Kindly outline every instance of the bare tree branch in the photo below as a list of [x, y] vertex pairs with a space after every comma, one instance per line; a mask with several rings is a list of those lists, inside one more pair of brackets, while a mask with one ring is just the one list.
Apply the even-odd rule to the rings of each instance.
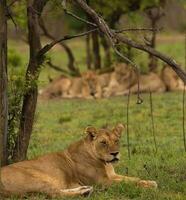
[[180, 66], [175, 60], [168, 56], [163, 54], [156, 50], [150, 47], [136, 42], [123, 36], [122, 34], [115, 34], [115, 36], [118, 40], [119, 41], [128, 45], [129, 45], [134, 48], [144, 51], [153, 55], [160, 59], [172, 67], [172, 68], [184, 82], [185, 84], [186, 82], [186, 74]]
[[96, 24], [82, 18], [67, 10], [66, 1], [67, 0], [63, 0], [62, 2], [62, 6], [65, 13], [66, 14], [71, 16], [72, 17], [73, 17], [78, 20], [92, 26], [97, 27], [97, 25]]
[[10, 7], [15, 3], [20, 0], [14, 0], [7, 6]]
[[[64, 0], [62, 3], [63, 11], [64, 9], [65, 14], [69, 15], [80, 21], [85, 23], [89, 25], [91, 25], [95, 27], [96, 27], [98, 26], [94, 23], [89, 21], [82, 18], [67, 10], [66, 1]], [[159, 29], [155, 28], [157, 29], [151, 28], [126, 28], [119, 30], [115, 30], [116, 33], [120, 33], [130, 31], [149, 31], [153, 32], [155, 31], [159, 31], [162, 29]]]
[[51, 43], [46, 45], [39, 51], [37, 56], [40, 57], [44, 55], [52, 48], [57, 44], [63, 41], [69, 40], [75, 38], [84, 36], [98, 30], [98, 28], [94, 28], [96, 29], [93, 29], [89, 31], [84, 32], [76, 35], [71, 36], [67, 35], [62, 38], [58, 40], [56, 40], [52, 42]]
[[[75, 65], [75, 59], [73, 54], [71, 50], [68, 46], [68, 45], [63, 42], [58, 43], [60, 44], [63, 49], [64, 49], [67, 54], [68, 58], [68, 67], [71, 72], [75, 74], [79, 75], [79, 70]], [[45, 36], [49, 38], [50, 40], [55, 41], [56, 39], [47, 29], [45, 25], [44, 21], [42, 17], [39, 18], [39, 23], [40, 27], [42, 30]]]
[[[186, 74], [181, 68], [179, 64], [177, 64], [175, 60], [147, 46], [143, 45], [131, 40], [124, 36], [120, 34], [116, 34], [115, 32], [110, 29], [102, 17], [98, 16], [98, 15], [93, 9], [88, 6], [84, 0], [76, 0], [72, 1], [74, 2], [80, 6], [92, 19], [97, 25], [100, 31], [106, 35], [111, 43], [114, 50], [116, 50], [115, 45], [120, 42], [124, 43], [132, 47], [139, 49], [157, 57], [172, 67], [172, 68], [184, 82], [185, 84], [186, 82]], [[134, 66], [136, 65], [135, 63]]]
[[7, 6], [6, 9], [6, 15], [10, 20], [11, 18], [11, 20], [13, 23], [16, 29], [17, 32], [17, 25], [13, 17], [9, 6]]
[[70, 75], [70, 72], [57, 66], [53, 64], [51, 60], [49, 60], [45, 63], [47, 63], [49, 67], [55, 70], [65, 74]]
[[129, 32], [128, 31], [130, 32], [131, 31], [144, 31], [155, 32], [153, 31], [157, 32], [161, 31], [161, 29], [157, 29], [156, 27], [156, 29], [152, 28], [123, 28], [125, 29], [116, 30], [112, 30], [116, 32], [115, 33]]

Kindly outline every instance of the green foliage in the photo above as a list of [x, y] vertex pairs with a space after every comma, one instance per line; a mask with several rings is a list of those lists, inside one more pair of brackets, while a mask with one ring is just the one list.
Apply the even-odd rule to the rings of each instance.
[[24, 83], [24, 71], [22, 67], [22, 62], [21, 57], [17, 54], [15, 49], [9, 49], [8, 52], [8, 58], [9, 78], [8, 91], [9, 107], [9, 111], [8, 130], [8, 134], [9, 132], [8, 139], [8, 152], [9, 156], [8, 157], [10, 163], [13, 154], [13, 150], [15, 146], [15, 143], [18, 130], [19, 126], [21, 109], [22, 104], [22, 100], [25, 88]]
[[[118, 50], [129, 59], [131, 60], [135, 60], [134, 59], [136, 55], [136, 51], [129, 46], [123, 46], [123, 45], [119, 47]], [[113, 54], [114, 58], [114, 61], [117, 62], [124, 62], [128, 64], [128, 62], [124, 60], [124, 59], [117, 55], [118, 54], [113, 53], [114, 55]]]
[[12, 11], [14, 15], [14, 18], [19, 27], [20, 28], [25, 31], [26, 31], [27, 25], [27, 1], [25, 0], [21, 0], [23, 1], [17, 1], [12, 7]]
[[15, 146], [15, 142], [17, 138], [18, 129], [19, 127], [21, 110], [22, 104], [22, 100], [24, 92], [24, 81], [22, 77], [13, 75], [10, 80], [9, 83], [9, 91], [8, 95], [9, 101], [9, 111], [8, 130], [9, 133], [8, 138], [8, 152], [9, 156], [8, 157], [10, 163], [13, 155], [13, 151]]
[[[68, 15], [64, 13], [63, 8], [61, 4], [61, 0], [55, 0], [53, 1], [49, 1], [47, 5], [49, 12], [47, 12], [47, 17], [51, 18], [52, 19], [56, 19], [61, 18], [61, 19], [63, 23], [63, 27], [67, 28], [68, 30], [68, 34], [72, 34], [78, 31], [81, 31], [86, 26], [85, 23], [79, 21], [75, 19], [71, 16]], [[67, 4], [67, 9], [82, 18], [86, 18], [86, 17], [85, 13], [76, 6], [73, 6], [73, 4], [69, 4], [71, 3]]]
[[18, 56], [20, 55], [16, 53], [15, 49], [9, 49], [8, 52], [8, 63], [9, 67], [13, 68], [16, 67], [16, 68], [21, 66], [22, 65], [22, 61], [20, 56]]
[[147, 8], [149, 8], [157, 6], [161, 6], [165, 5], [166, 0], [141, 0], [140, 8], [143, 10]]
[[90, 0], [90, 6], [92, 6], [98, 12], [106, 18], [109, 18], [113, 13], [118, 12], [123, 12], [121, 13], [125, 14], [131, 11], [136, 10], [138, 9], [140, 2], [141, 1], [133, 0], [127, 0], [123, 1], [119, 0], [112, 1], [102, 0]]

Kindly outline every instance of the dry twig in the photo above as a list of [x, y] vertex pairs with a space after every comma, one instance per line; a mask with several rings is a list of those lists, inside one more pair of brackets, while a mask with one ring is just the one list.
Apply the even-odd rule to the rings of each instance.
[[49, 44], [45, 45], [38, 53], [38, 57], [42, 57], [43, 56], [51, 49], [57, 44], [63, 41], [69, 40], [75, 38], [84, 36], [98, 30], [98, 28], [96, 28], [91, 30], [90, 30], [82, 33], [70, 36], [71, 35], [67, 35], [61, 38], [62, 39], [55, 40]]

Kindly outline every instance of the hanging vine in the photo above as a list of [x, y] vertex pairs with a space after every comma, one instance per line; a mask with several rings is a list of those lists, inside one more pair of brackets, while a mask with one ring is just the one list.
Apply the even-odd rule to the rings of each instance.
[[153, 140], [154, 142], [155, 152], [156, 154], [158, 149], [157, 148], [157, 144], [155, 132], [154, 119], [153, 112], [153, 108], [152, 93], [150, 89], [149, 91], [150, 96], [149, 94], [150, 106], [150, 113], [151, 119], [152, 129]]
[[[182, 123], [183, 129], [183, 139], [184, 149], [186, 153], [186, 140], [185, 125], [185, 85], [184, 83], [183, 97], [182, 106], [183, 104], [183, 110], [182, 108], [183, 112], [183, 125]], [[186, 69], [186, 33], [185, 35], [185, 71]]]
[[129, 161], [131, 159], [130, 144], [129, 129], [129, 112], [130, 98], [130, 93], [131, 93], [129, 88], [129, 91], [127, 101], [127, 145], [128, 155]]

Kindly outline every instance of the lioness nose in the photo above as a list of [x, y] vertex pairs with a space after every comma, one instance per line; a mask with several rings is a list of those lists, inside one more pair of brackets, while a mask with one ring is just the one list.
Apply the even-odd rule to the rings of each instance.
[[119, 152], [114, 152], [110, 153], [111, 155], [116, 156], [117, 156]]
[[91, 92], [90, 95], [93, 96], [96, 94], [93, 92]]

